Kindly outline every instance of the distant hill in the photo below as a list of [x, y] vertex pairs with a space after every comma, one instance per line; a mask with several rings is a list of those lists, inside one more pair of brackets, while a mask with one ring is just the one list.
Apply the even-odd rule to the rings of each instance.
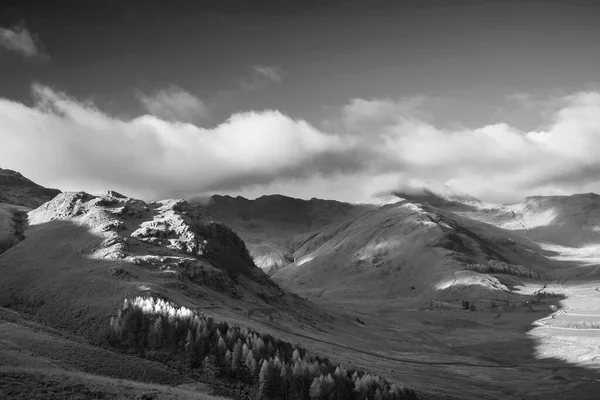
[[36, 208], [45, 202], [50, 200], [60, 193], [60, 190], [47, 188], [39, 185], [26, 178], [18, 172], [12, 170], [0, 168], [0, 203], [4, 203], [31, 208]]
[[441, 296], [469, 298], [485, 297], [506, 298], [511, 297], [510, 287], [516, 279], [541, 277], [549, 260], [541, 248], [522, 234], [508, 231], [429, 205], [406, 200], [395, 204], [387, 205], [363, 214], [355, 219], [307, 236], [295, 253], [295, 262], [272, 276], [275, 281], [300, 293], [334, 301], [382, 301], [401, 300], [405, 303], [420, 304]]
[[273, 273], [294, 261], [293, 255], [298, 237], [309, 232], [317, 231], [326, 226], [354, 218], [375, 207], [368, 205], [358, 205], [330, 200], [313, 199], [305, 200], [278, 195], [263, 196], [254, 200], [250, 200], [240, 196], [236, 197], [215, 195], [205, 204], [208, 211], [214, 218], [231, 227], [245, 241], [256, 264], [268, 273]]
[[484, 203], [479, 200], [469, 196], [459, 195], [444, 195], [425, 189], [420, 191], [410, 192], [393, 192], [399, 198], [429, 205], [505, 229], [520, 232], [537, 242], [549, 243], [577, 248], [591, 244], [600, 243], [600, 195], [593, 193], [576, 194], [567, 196], [535, 196], [527, 197], [520, 203], [507, 205]]
[[469, 218], [489, 223], [504, 229], [521, 232], [536, 242], [549, 243], [577, 248], [588, 245], [600, 243], [600, 196], [593, 193], [565, 196], [534, 196], [525, 198], [522, 202], [511, 205], [488, 205], [484, 207], [456, 210], [457, 213]]

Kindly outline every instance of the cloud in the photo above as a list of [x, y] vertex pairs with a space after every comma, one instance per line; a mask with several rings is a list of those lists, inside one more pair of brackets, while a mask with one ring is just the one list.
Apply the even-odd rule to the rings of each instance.
[[95, 191], [111, 188], [147, 198], [179, 196], [213, 190], [235, 189], [246, 184], [264, 183], [278, 179], [306, 176], [336, 170], [335, 154], [345, 154], [347, 144], [338, 136], [320, 132], [304, 121], [296, 121], [277, 111], [250, 112], [235, 114], [213, 129], [206, 129], [190, 123], [172, 122], [148, 115], [126, 120], [111, 116], [88, 104], [84, 104], [44, 86], [34, 85], [36, 105], [31, 107], [4, 99], [0, 100], [0, 158], [5, 165], [16, 169], [47, 185], [64, 188]]
[[61, 188], [94, 191], [113, 189], [144, 198], [181, 197], [214, 192], [255, 194], [279, 192], [300, 197], [323, 197], [351, 201], [361, 200], [376, 191], [391, 190], [413, 182], [434, 187], [444, 186], [489, 201], [516, 201], [525, 195], [600, 190], [600, 93], [592, 91], [576, 93], [562, 98], [564, 106], [553, 114], [544, 130], [525, 132], [501, 121], [474, 129], [442, 129], [423, 118], [423, 99], [354, 99], [340, 109], [339, 121], [326, 132], [303, 120], [293, 119], [276, 110], [237, 113], [213, 128], [146, 115], [131, 119], [121, 119], [44, 86], [34, 85], [35, 107], [0, 98], [0, 158], [6, 167], [18, 170], [40, 183]]
[[256, 65], [252, 67], [250, 75], [239, 80], [239, 85], [242, 90], [251, 91], [272, 84], [281, 84], [283, 81], [283, 71], [281, 68], [274, 66], [260, 65]]
[[282, 83], [282, 71], [280, 68], [271, 66], [254, 66], [253, 69], [257, 75], [262, 77], [268, 81], [272, 83]]
[[27, 57], [45, 56], [41, 48], [41, 44], [37, 38], [31, 34], [23, 24], [16, 25], [11, 28], [0, 28], [0, 46], [5, 47], [6, 49], [18, 52]]
[[[580, 92], [558, 99], [564, 105], [551, 115], [544, 130], [526, 132], [502, 122], [488, 125], [475, 129], [451, 130], [438, 128], [407, 112], [387, 113], [370, 121], [377, 140], [383, 140], [388, 159], [395, 159], [398, 167], [411, 178], [446, 184], [456, 189], [488, 200], [505, 201], [515, 201], [527, 194], [536, 194], [540, 191], [556, 191], [568, 184], [572, 191], [591, 184], [585, 177], [600, 166], [600, 92]], [[600, 190], [600, 178], [595, 178], [596, 191]], [[369, 109], [373, 104], [365, 104], [363, 109]]]
[[195, 122], [209, 117], [210, 113], [208, 108], [202, 100], [177, 86], [172, 86], [167, 89], [156, 92], [149, 96], [141, 93], [137, 96], [147, 111], [154, 116], [170, 121], [191, 122]]

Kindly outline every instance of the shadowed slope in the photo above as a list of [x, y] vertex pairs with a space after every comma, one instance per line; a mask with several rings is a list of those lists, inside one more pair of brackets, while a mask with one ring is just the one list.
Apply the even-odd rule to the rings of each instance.
[[294, 261], [293, 254], [295, 250], [296, 240], [299, 236], [348, 219], [353, 218], [374, 207], [366, 205], [357, 205], [335, 201], [318, 199], [304, 200], [278, 195], [270, 195], [251, 200], [242, 197], [220, 196], [212, 196], [206, 207], [210, 214], [235, 230], [246, 243], [256, 264], [270, 275]]
[[33, 182], [17, 172], [12, 170], [0, 168], [0, 203], [4, 203], [31, 208], [35, 208], [58, 195], [60, 191], [56, 189], [51, 189], [45, 188]]
[[0, 254], [21, 241], [24, 238], [23, 233], [27, 218], [26, 213], [58, 195], [61, 191], [54, 189], [48, 189], [36, 184], [15, 171], [7, 169], [0, 168]]

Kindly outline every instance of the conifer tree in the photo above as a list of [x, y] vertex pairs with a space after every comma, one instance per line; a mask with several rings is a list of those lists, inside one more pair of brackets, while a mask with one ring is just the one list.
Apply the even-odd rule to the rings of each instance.
[[324, 395], [324, 393], [322, 385], [322, 376], [319, 376], [314, 378], [310, 386], [309, 394], [311, 400], [319, 400], [323, 399]]
[[232, 352], [228, 349], [226, 352], [224, 360], [224, 371], [228, 377], [231, 375], [232, 368], [231, 370], [232, 362]]
[[218, 368], [216, 360], [214, 356], [215, 355], [209, 355], [204, 358], [204, 360], [202, 364], [202, 369], [205, 376], [211, 379], [217, 378], [218, 374]]
[[290, 396], [291, 381], [292, 377], [292, 372], [290, 367], [287, 363], [283, 363], [281, 369], [280, 378], [281, 376], [281, 389], [282, 399], [285, 400], [289, 398]]
[[259, 375], [258, 399], [263, 400], [270, 399], [269, 394], [269, 364], [266, 360], [262, 364]]
[[242, 358], [242, 343], [241, 339], [238, 339], [237, 343], [234, 345], [232, 355], [232, 361], [231, 368], [234, 373], [237, 373], [241, 366]]
[[245, 360], [245, 365], [247, 369], [248, 373], [248, 382], [251, 383], [255, 382], [258, 374], [258, 365], [252, 354], [252, 353], [249, 352]]
[[164, 341], [164, 330], [163, 321], [162, 319], [159, 315], [154, 322], [153, 325], [153, 330], [152, 334], [154, 346], [155, 349], [162, 348]]

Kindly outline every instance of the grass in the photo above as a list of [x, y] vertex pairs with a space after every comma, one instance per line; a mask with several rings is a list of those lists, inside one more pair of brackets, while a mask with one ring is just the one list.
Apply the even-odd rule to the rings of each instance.
[[191, 382], [190, 380], [172, 371], [160, 364], [140, 360], [140, 359], [93, 346], [77, 337], [61, 336], [57, 335], [53, 329], [48, 329], [43, 325], [35, 324], [5, 312], [0, 312], [0, 324], [3, 319], [13, 323], [0, 325], [0, 333], [12, 343], [35, 356], [51, 360], [54, 364], [66, 369], [76, 370], [86, 373], [95, 374], [117, 379], [124, 379], [150, 383], [174, 385]]
[[103, 399], [128, 400], [224, 400], [228, 398], [206, 394], [209, 389], [206, 385], [197, 384], [183, 385], [176, 387], [161, 385], [151, 385], [129, 380], [117, 380], [95, 375], [72, 371], [45, 369], [0, 368], [0, 399], [38, 399], [42, 400]]
[[75, 382], [67, 377], [61, 378], [51, 377], [39, 374], [23, 372], [0, 372], [0, 398], [9, 399], [22, 399], [26, 400], [33, 399], [57, 399], [67, 399], [71, 400], [82, 399], [115, 399], [119, 398], [118, 394], [97, 390], [88, 385]]
[[17, 313], [0, 308], [0, 399], [133, 399], [137, 400], [182, 399], [217, 400], [225, 398], [208, 394], [220, 390], [194, 381], [161, 364], [92, 346], [82, 339], [68, 334], [61, 334], [54, 329], [25, 319]]

